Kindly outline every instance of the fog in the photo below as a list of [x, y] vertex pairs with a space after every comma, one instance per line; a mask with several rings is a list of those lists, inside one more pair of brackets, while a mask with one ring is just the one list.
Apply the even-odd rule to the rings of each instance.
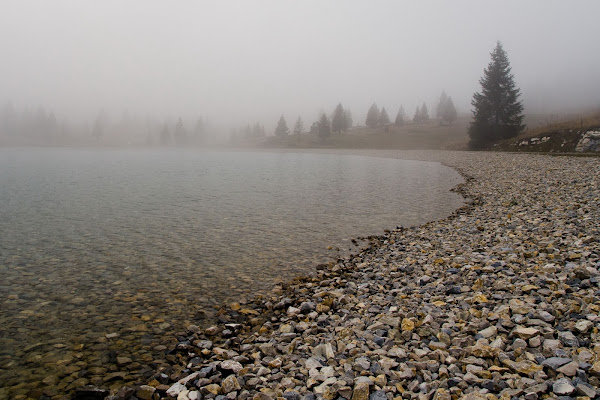
[[600, 54], [597, 50], [597, 19], [600, 14], [600, 1], [411, 1], [175, 1], [3, 1], [0, 16], [0, 105], [9, 103], [18, 110], [44, 108], [59, 120], [91, 125], [101, 110], [112, 117], [167, 121], [183, 118], [188, 126], [200, 117], [224, 128], [259, 122], [270, 135], [282, 113], [290, 126], [300, 114], [308, 127], [320, 112], [331, 112], [339, 101], [353, 113], [355, 124], [364, 124], [365, 113], [373, 102], [386, 107], [392, 119], [401, 104], [410, 116], [417, 105], [426, 102], [432, 109], [443, 90], [452, 97], [459, 113], [470, 113], [470, 102], [496, 41], [501, 41], [507, 52], [528, 113], [550, 113], [600, 106]]

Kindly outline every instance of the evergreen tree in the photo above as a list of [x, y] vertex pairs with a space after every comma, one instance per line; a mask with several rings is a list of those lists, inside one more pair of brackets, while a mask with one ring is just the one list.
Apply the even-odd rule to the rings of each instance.
[[174, 139], [176, 144], [179, 145], [183, 145], [187, 144], [187, 133], [185, 129], [181, 118], [179, 118], [176, 124], [176, 125], [174, 133]]
[[314, 121], [311, 125], [311, 127], [309, 133], [312, 134], [318, 134], [319, 132], [319, 121]]
[[353, 121], [351, 113], [349, 109], [345, 109], [344, 112], [344, 129], [342, 130], [346, 131], [352, 128], [353, 125]]
[[379, 117], [378, 124], [378, 125], [383, 127], [384, 126], [388, 125], [390, 122], [390, 120], [386, 110], [384, 106], [381, 110]]
[[405, 112], [403, 106], [400, 106], [400, 107], [396, 116], [395, 121], [395, 125], [399, 126], [404, 124], [405, 117], [406, 119]]
[[160, 133], [160, 143], [162, 146], [166, 146], [170, 144], [171, 140], [169, 129], [167, 124], [165, 123]]
[[106, 129], [108, 124], [108, 118], [106, 112], [103, 110], [101, 110], [95, 120], [92, 131], [92, 135], [96, 140], [96, 141], [100, 142], [105, 134]]
[[332, 115], [331, 122], [331, 130], [334, 132], [341, 133], [344, 129], [345, 126], [344, 109], [341, 103], [339, 103], [336, 107]]
[[499, 41], [491, 54], [491, 60], [479, 82], [482, 88], [481, 93], [475, 93], [471, 103], [474, 107], [472, 121], [468, 131], [470, 138], [470, 147], [474, 149], [481, 149], [499, 140], [517, 136], [524, 129], [523, 120], [523, 106], [519, 98], [521, 90], [516, 87], [507, 55]]
[[289, 134], [289, 130], [287, 124], [283, 115], [281, 115], [274, 133], [277, 136], [286, 136]]
[[422, 115], [421, 112], [421, 108], [418, 106], [417, 105], [415, 113], [413, 117], [413, 122], [415, 123], [419, 123], [423, 121]]
[[203, 120], [202, 117], [199, 117], [195, 125], [193, 133], [195, 143], [200, 143], [204, 141], [205, 131], [205, 125]]
[[428, 109], [425, 102], [424, 104], [423, 102], [420, 113], [422, 122], [423, 121], [427, 121], [430, 119]]
[[442, 90], [438, 104], [436, 108], [436, 118], [441, 119], [443, 118], [443, 116], [445, 109], [447, 105], [448, 97], [444, 90], [443, 92]]
[[453, 123], [457, 118], [457, 112], [455, 108], [451, 97], [448, 97], [445, 103], [444, 108], [442, 112], [441, 119], [445, 122], [449, 124]]
[[0, 136], [7, 136], [5, 137], [15, 136], [17, 132], [18, 121], [17, 114], [11, 102], [9, 102], [3, 107], [0, 118]]
[[263, 137], [264, 135], [264, 127], [258, 122], [257, 121], [254, 125], [252, 132], [252, 136], [255, 137]]
[[318, 132], [319, 136], [324, 137], [326, 137], [330, 135], [331, 131], [331, 127], [329, 119], [325, 113], [322, 113], [318, 123]]
[[367, 127], [372, 128], [374, 128], [378, 126], [379, 122], [379, 110], [375, 102], [373, 104], [368, 111], [365, 123]]
[[302, 118], [301, 119], [300, 115], [296, 121], [293, 132], [295, 134], [302, 134], [304, 131], [304, 126]]

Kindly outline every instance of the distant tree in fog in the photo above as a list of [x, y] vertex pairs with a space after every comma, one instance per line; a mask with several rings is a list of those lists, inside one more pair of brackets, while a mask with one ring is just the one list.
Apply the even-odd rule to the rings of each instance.
[[342, 130], [347, 131], [349, 128], [350, 130], [353, 126], [353, 120], [352, 115], [349, 109], [345, 109], [344, 112], [344, 129]]
[[369, 108], [366, 119], [365, 123], [367, 127], [372, 128], [376, 128], [379, 124], [379, 110], [375, 102], [373, 105]]
[[344, 108], [340, 102], [336, 107], [332, 115], [331, 122], [331, 128], [332, 132], [340, 133], [345, 130], [345, 117]]
[[205, 135], [205, 125], [204, 121], [202, 117], [199, 117], [196, 123], [193, 131], [194, 141], [198, 143], [200, 143], [204, 141]]
[[17, 114], [11, 102], [6, 103], [1, 112], [0, 119], [0, 136], [10, 137], [11, 136], [15, 136], [17, 133], [17, 129], [18, 123]]
[[442, 90], [439, 101], [436, 107], [435, 114], [436, 118], [441, 119], [443, 118], [443, 114], [446, 106], [447, 105], [448, 97], [444, 90], [443, 92]]
[[302, 118], [301, 119], [300, 115], [296, 121], [293, 132], [295, 134], [302, 134], [304, 131], [304, 126]]
[[265, 131], [264, 126], [263, 126], [258, 122], [256, 122], [253, 127], [252, 132], [252, 136], [255, 137], [261, 137], [265, 136]]
[[283, 115], [282, 115], [279, 120], [276, 128], [274, 132], [275, 136], [286, 136], [289, 134], [289, 130], [287, 124]]
[[404, 124], [404, 122], [406, 117], [405, 112], [403, 106], [400, 106], [400, 107], [396, 116], [395, 121], [395, 125], [399, 126]]
[[318, 132], [319, 136], [324, 137], [328, 137], [331, 133], [331, 127], [329, 119], [325, 113], [322, 113], [318, 123]]
[[108, 117], [105, 111], [103, 110], [99, 112], [99, 113], [94, 122], [92, 130], [92, 136], [97, 142], [101, 142], [106, 132], [107, 127], [108, 123]]
[[421, 113], [421, 108], [418, 106], [417, 106], [412, 120], [413, 120], [414, 123], [419, 123], [423, 121]]
[[319, 132], [319, 121], [314, 121], [311, 125], [311, 127], [309, 133], [314, 134], [318, 134]]
[[427, 121], [430, 119], [428, 109], [426, 103], [423, 103], [420, 114], [421, 114], [422, 121]]
[[481, 149], [499, 140], [517, 136], [525, 127], [523, 123], [524, 116], [522, 103], [519, 99], [520, 95], [520, 89], [516, 87], [508, 58], [500, 42], [497, 42], [496, 46], [491, 55], [491, 60], [479, 82], [482, 87], [481, 93], [475, 93], [471, 103], [474, 107], [472, 121], [468, 131], [470, 138], [470, 147], [474, 149]]
[[171, 137], [168, 125], [165, 123], [160, 133], [160, 143], [162, 146], [166, 146], [170, 144], [171, 142]]
[[176, 144], [179, 145], [184, 145], [188, 143], [188, 140], [187, 133], [184, 126], [181, 118], [179, 118], [176, 124], [175, 130], [174, 133], [174, 139]]
[[378, 122], [378, 126], [382, 126], [381, 127], [388, 125], [390, 122], [390, 120], [386, 110], [385, 107], [383, 107], [380, 112]]
[[442, 121], [447, 123], [450, 124], [457, 120], [457, 112], [451, 97], [448, 97], [445, 103], [443, 111], [441, 117]]

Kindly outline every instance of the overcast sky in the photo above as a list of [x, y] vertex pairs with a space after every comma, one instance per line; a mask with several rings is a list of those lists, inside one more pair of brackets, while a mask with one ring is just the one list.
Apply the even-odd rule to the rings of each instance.
[[355, 122], [362, 122], [370, 103], [375, 102], [394, 118], [401, 103], [411, 117], [417, 104], [425, 101], [432, 108], [442, 89], [451, 96], [460, 112], [469, 111], [472, 94], [480, 88], [478, 83], [497, 39], [504, 44], [529, 113], [600, 105], [600, 61], [598, 19], [600, 15], [600, 1], [475, 1], [279, 1], [84, 1], [52, 1], [2, 0], [0, 15], [0, 103], [11, 101], [16, 108], [43, 106], [66, 118], [93, 118], [101, 107], [116, 116], [126, 110], [141, 116], [194, 118], [201, 114], [209, 119], [237, 123], [260, 121], [271, 127], [283, 112], [290, 126], [301, 113], [308, 127], [320, 111], [331, 112], [339, 101], [353, 112]]

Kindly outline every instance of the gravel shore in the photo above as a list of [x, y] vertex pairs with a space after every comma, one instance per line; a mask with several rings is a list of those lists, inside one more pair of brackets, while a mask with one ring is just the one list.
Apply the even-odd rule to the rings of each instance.
[[125, 387], [110, 398], [245, 399], [399, 399], [596, 398], [600, 392], [600, 231], [600, 158], [579, 158], [521, 154], [460, 152], [387, 152], [383, 156], [439, 161], [460, 171], [468, 181], [457, 189], [467, 198], [467, 205], [445, 219], [416, 227], [398, 229], [370, 240], [370, 244], [356, 255], [319, 267], [315, 274], [275, 287], [270, 294], [245, 303], [230, 304], [219, 311], [219, 324], [208, 328], [191, 326], [177, 337], [178, 344], [161, 360], [155, 360], [156, 372], [144, 386]]

